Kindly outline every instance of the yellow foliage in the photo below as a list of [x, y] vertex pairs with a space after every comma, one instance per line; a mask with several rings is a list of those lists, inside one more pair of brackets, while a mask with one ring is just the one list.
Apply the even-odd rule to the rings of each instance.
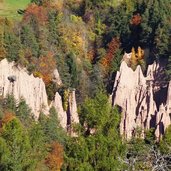
[[68, 107], [68, 103], [69, 95], [69, 90], [67, 89], [68, 90], [64, 90], [63, 99], [63, 105], [64, 111], [66, 111]]
[[131, 64], [133, 65], [137, 65], [137, 56], [136, 58], [135, 48], [133, 47], [131, 51], [132, 52], [131, 57]]
[[127, 8], [127, 11], [125, 12], [129, 13], [133, 11], [134, 9], [134, 5], [135, 7], [134, 3], [135, 5], [134, 1], [130, 0], [125, 0]]
[[71, 15], [70, 17], [72, 22], [73, 21], [75, 23], [79, 23], [79, 24], [83, 22], [81, 17], [75, 15]]
[[132, 52], [130, 61], [131, 63], [131, 65], [132, 69], [136, 69], [136, 66], [139, 64], [144, 64], [144, 50], [140, 49], [142, 48], [140, 47], [139, 46], [136, 54], [135, 49], [133, 46], [131, 52]]
[[96, 34], [94, 32], [90, 31], [88, 33], [88, 37], [90, 40], [91, 41], [95, 41], [96, 37]]
[[6, 52], [5, 48], [2, 46], [0, 48], [0, 60], [4, 59], [5, 58], [7, 53]]
[[57, 0], [59, 1], [54, 1], [51, 6], [58, 10], [59, 11], [61, 11], [63, 8], [64, 4], [64, 0]]
[[141, 47], [138, 47], [138, 53], [137, 51], [138, 60], [140, 60], [144, 58], [144, 50], [141, 49]]
[[71, 51], [78, 55], [78, 56], [82, 56], [84, 55], [85, 45], [86, 44], [84, 35], [83, 31], [79, 28], [77, 28], [70, 26], [72, 27], [66, 26], [68, 27], [63, 27], [63, 29], [61, 29], [63, 36], [64, 44], [63, 48], [65, 48], [65, 51]]
[[43, 78], [43, 76], [40, 72], [36, 71], [32, 74], [36, 77]]
[[53, 72], [56, 67], [56, 61], [52, 53], [49, 52], [46, 56], [41, 56], [37, 62], [36, 71], [35, 73], [34, 71], [34, 75], [39, 77], [42, 78], [46, 85], [49, 84], [52, 79]]
[[[81, 57], [85, 56], [86, 52], [87, 40], [86, 38], [87, 34], [87, 29], [86, 31], [84, 23], [81, 18], [75, 15], [70, 15], [70, 21], [65, 22], [61, 22], [60, 25], [60, 30], [59, 30], [62, 37], [63, 43], [62, 41], [63, 47], [62, 45], [63, 50], [67, 53], [68, 52], [73, 52], [77, 57]], [[77, 23], [79, 24], [76, 24]]]

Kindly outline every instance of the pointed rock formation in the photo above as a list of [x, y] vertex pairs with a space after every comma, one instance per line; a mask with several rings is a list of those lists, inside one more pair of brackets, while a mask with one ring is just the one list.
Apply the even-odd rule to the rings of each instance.
[[68, 98], [68, 106], [66, 111], [64, 110], [62, 102], [61, 97], [58, 93], [58, 91], [55, 96], [55, 100], [52, 103], [52, 107], [53, 105], [58, 113], [59, 120], [61, 124], [61, 125], [64, 129], [69, 131], [72, 136], [74, 136], [75, 135], [73, 131], [72, 130], [72, 124], [75, 123], [79, 123], [79, 119], [77, 109], [77, 107], [75, 95], [75, 90], [71, 91], [70, 92]]
[[68, 108], [68, 109], [67, 113], [70, 119], [68, 123], [68, 128], [69, 128], [68, 130], [71, 136], [76, 137], [74, 136], [78, 136], [77, 135], [74, 130], [73, 128], [73, 124], [75, 124], [79, 123], [79, 119], [77, 110], [77, 106], [75, 94], [75, 90], [72, 90], [70, 93], [68, 103], [69, 103]]
[[61, 97], [58, 92], [56, 92], [54, 101], [52, 102], [52, 106], [54, 106], [58, 114], [58, 118], [60, 123], [63, 129], [64, 128], [66, 131], [67, 127], [67, 116], [66, 111], [64, 111]]
[[69, 101], [69, 109], [70, 113], [69, 111], [71, 119], [71, 124], [74, 123], [79, 123], [79, 121], [77, 109], [77, 105], [76, 101], [75, 90], [72, 90], [70, 93], [68, 103]]
[[[50, 106], [48, 104], [48, 99], [45, 87], [43, 80], [39, 78], [35, 78], [33, 75], [29, 75], [25, 69], [18, 66], [13, 62], [8, 62], [7, 59], [4, 59], [0, 61], [0, 96], [4, 97], [5, 98], [8, 94], [12, 94], [17, 101], [19, 101], [22, 97], [26, 102], [29, 107], [30, 107], [35, 117], [35, 119], [38, 119], [40, 111], [44, 112], [43, 113], [48, 115], [50, 107], [54, 106], [58, 114], [59, 120], [62, 127], [66, 130], [67, 130], [67, 126], [72, 123], [78, 123], [79, 121], [78, 117], [76, 101], [75, 96], [75, 91], [71, 91], [68, 100], [69, 105], [67, 113], [63, 108], [62, 101], [62, 100], [60, 95], [56, 92], [55, 98], [52, 102]], [[62, 83], [58, 72], [57, 69], [54, 72], [54, 81], [60, 86]]]
[[136, 129], [140, 128], [142, 131], [142, 137], [144, 137], [144, 131], [152, 128], [156, 128], [156, 138], [160, 138], [164, 131], [170, 123], [170, 118], [169, 114], [171, 110], [169, 110], [171, 107], [171, 84], [169, 85], [168, 92], [168, 96], [164, 98], [167, 99], [167, 103], [163, 105], [161, 100], [158, 104], [155, 100], [156, 93], [159, 93], [162, 88], [157, 79], [160, 74], [159, 72], [161, 68], [158, 64], [154, 63], [148, 67], [147, 75], [145, 78], [139, 65], [135, 71], [128, 67], [125, 61], [123, 61], [120, 67], [120, 71], [118, 71], [115, 80], [112, 95], [111, 97], [112, 101], [112, 105], [118, 105], [122, 110], [122, 114], [120, 126], [120, 133], [127, 139], [129, 139], [136, 134]]
[[167, 95], [167, 99], [166, 104], [161, 104], [159, 108], [159, 110], [157, 114], [156, 125], [156, 130], [155, 134], [158, 140], [160, 139], [163, 134], [165, 130], [171, 123], [171, 80], [169, 83]]
[[62, 81], [61, 81], [59, 73], [57, 69], [55, 69], [53, 73], [53, 80], [59, 87], [62, 83]]
[[26, 102], [32, 110], [35, 116], [35, 118], [38, 118], [40, 110], [41, 111], [42, 111], [46, 114], [47, 114], [49, 109], [47, 100], [47, 96], [44, 83], [41, 78], [36, 78], [32, 75], [29, 75], [26, 71], [26, 70], [16, 66], [14, 62], [9, 63], [6, 59], [3, 59], [0, 63], [0, 95], [4, 97], [5, 97], [9, 94], [10, 94], [14, 95], [15, 99], [19, 101], [21, 99], [19, 98], [24, 98]]

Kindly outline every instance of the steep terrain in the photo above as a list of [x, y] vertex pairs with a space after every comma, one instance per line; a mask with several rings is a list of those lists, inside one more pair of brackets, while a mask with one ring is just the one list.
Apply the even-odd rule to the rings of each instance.
[[[44, 82], [40, 78], [36, 78], [32, 75], [29, 75], [25, 69], [18, 66], [13, 62], [9, 63], [6, 59], [3, 59], [0, 63], [0, 96], [5, 97], [9, 94], [13, 95], [18, 102], [21, 98], [23, 98], [31, 109], [36, 119], [38, 119], [39, 115], [41, 111], [46, 114], [50, 113], [49, 112], [49, 109], [52, 105], [56, 108], [59, 118], [61, 126], [65, 129], [73, 123], [77, 123], [79, 122], [78, 118], [76, 102], [75, 97], [75, 91], [71, 91], [68, 97], [68, 107], [67, 111], [64, 111], [62, 103], [61, 97], [57, 92], [54, 100], [50, 106], [48, 104], [48, 100]], [[61, 83], [59, 75], [57, 70], [55, 70], [54, 73], [55, 77], [55, 81], [59, 84]]]
[[170, 103], [171, 99], [170, 90], [171, 81], [167, 88], [167, 83], [163, 84], [162, 78], [162, 74], [163, 67], [159, 64], [155, 62], [151, 65], [148, 66], [147, 74], [146, 78], [143, 74], [140, 66], [137, 66], [135, 71], [128, 67], [125, 61], [123, 61], [120, 67], [120, 71], [118, 71], [115, 80], [112, 96], [112, 105], [118, 105], [121, 109], [122, 113], [122, 117], [120, 125], [120, 131], [123, 136], [127, 139], [129, 139], [137, 133], [138, 129], [140, 129], [142, 138], [144, 135], [144, 131], [154, 127], [156, 137], [159, 138], [163, 135], [165, 130], [170, 123], [171, 104]]

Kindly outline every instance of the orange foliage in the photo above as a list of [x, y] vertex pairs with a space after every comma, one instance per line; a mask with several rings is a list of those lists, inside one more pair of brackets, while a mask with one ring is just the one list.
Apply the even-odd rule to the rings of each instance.
[[108, 48], [107, 55], [103, 58], [101, 62], [104, 68], [105, 66], [106, 70], [110, 65], [114, 57], [114, 56], [120, 45], [120, 40], [117, 38], [113, 38], [111, 42], [108, 44]]
[[[9, 122], [15, 118], [14, 114], [8, 111], [6, 111], [3, 118], [0, 120], [0, 127], [1, 129], [3, 125]], [[1, 130], [0, 129], [0, 131], [1, 131]]]
[[132, 70], [133, 68], [135, 70], [137, 65], [138, 65], [140, 61], [142, 63], [144, 60], [144, 50], [140, 48], [142, 47], [138, 47], [137, 52], [136, 52], [134, 47], [133, 46], [131, 52], [132, 52], [130, 61], [131, 63]]
[[36, 68], [35, 76], [41, 77], [47, 86], [48, 83], [49, 84], [52, 80], [52, 78], [53, 72], [56, 67], [56, 61], [52, 53], [50, 52], [46, 55], [48, 56], [41, 56], [37, 62], [38, 62]]
[[88, 59], [92, 62], [95, 56], [95, 51], [96, 50], [92, 49], [87, 53], [87, 59]]
[[32, 20], [32, 18], [36, 19], [36, 20], [38, 23], [43, 25], [46, 24], [46, 23], [48, 19], [48, 14], [47, 9], [42, 6], [39, 6], [33, 3], [34, 4], [30, 4], [27, 8], [24, 14], [23, 20], [27, 22], [31, 20]]
[[59, 0], [57, 1], [53, 1], [49, 6], [52, 8], [57, 9], [55, 10], [59, 11], [63, 10], [64, 5], [64, 1], [63, 0]]
[[144, 51], [145, 50], [141, 49], [141, 47], [138, 47], [138, 49], [137, 56], [139, 60], [144, 59]]
[[134, 14], [132, 18], [130, 23], [133, 25], [139, 25], [141, 23], [142, 19], [141, 15], [138, 13], [136, 14]]
[[60, 171], [60, 169], [62, 166], [64, 160], [63, 157], [63, 146], [57, 142], [53, 142], [51, 146], [51, 152], [49, 153], [47, 158], [46, 161], [47, 166], [53, 171]]
[[1, 43], [0, 45], [0, 60], [5, 58], [7, 53], [5, 48]]

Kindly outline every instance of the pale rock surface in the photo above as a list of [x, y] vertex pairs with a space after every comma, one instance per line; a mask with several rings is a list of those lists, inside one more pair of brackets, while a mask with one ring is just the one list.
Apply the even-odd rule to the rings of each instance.
[[[73, 123], [79, 123], [79, 119], [77, 109], [77, 105], [75, 96], [75, 92], [74, 90], [69, 93], [68, 102], [68, 110], [66, 111], [64, 111], [62, 103], [61, 97], [58, 92], [57, 92], [55, 96], [55, 100], [52, 103], [52, 107], [53, 105], [58, 113], [59, 120], [62, 127], [66, 130], [69, 128], [71, 128]], [[71, 130], [71, 135], [72, 133], [74, 134]]]
[[118, 105], [120, 108], [121, 106], [122, 114], [120, 126], [120, 132], [126, 139], [130, 139], [134, 135], [137, 128], [142, 128], [142, 137], [144, 137], [144, 131], [149, 129], [152, 127], [156, 128], [156, 138], [160, 138], [165, 130], [171, 122], [169, 113], [171, 113], [171, 82], [168, 89], [167, 101], [165, 105], [161, 104], [158, 110], [156, 103], [154, 99], [154, 93], [161, 88], [158, 84], [154, 85], [157, 79], [156, 79], [159, 69], [159, 65], [155, 63], [148, 67], [147, 75], [145, 78], [139, 65], [135, 71], [128, 67], [124, 60], [121, 64], [120, 69], [117, 73], [114, 84], [113, 91], [111, 97], [112, 105]]
[[[26, 102], [27, 104], [31, 109], [35, 117], [35, 119], [38, 119], [40, 111], [44, 112], [43, 113], [48, 115], [50, 107], [54, 106], [58, 114], [59, 120], [61, 125], [65, 130], [67, 129], [68, 119], [72, 119], [70, 124], [75, 123], [79, 123], [79, 120], [77, 110], [76, 100], [75, 95], [75, 91], [71, 91], [69, 96], [68, 98], [69, 108], [67, 112], [63, 109], [62, 101], [61, 97], [58, 92], [56, 92], [54, 101], [52, 101], [51, 105], [48, 105], [48, 100], [45, 85], [42, 79], [38, 78], [36, 78], [32, 75], [28, 74], [25, 68], [21, 68], [18, 66], [13, 62], [9, 62], [5, 59], [4, 59], [0, 61], [0, 96], [4, 97], [5, 98], [8, 94], [12, 94], [18, 102], [22, 97]], [[57, 84], [60, 85], [62, 84], [57, 68], [54, 72], [54, 79]]]
[[52, 102], [52, 106], [54, 106], [58, 114], [59, 121], [62, 127], [66, 130], [67, 126], [67, 115], [66, 111], [64, 111], [62, 103], [62, 101], [61, 97], [58, 92], [56, 92], [54, 101]]
[[73, 128], [73, 124], [75, 124], [79, 123], [79, 119], [77, 110], [77, 106], [75, 94], [75, 90], [74, 90], [70, 92], [68, 103], [69, 103], [68, 109], [69, 113], [67, 114], [70, 114], [70, 129], [67, 131], [69, 131], [71, 136], [73, 137], [77, 137], [78, 136], [75, 132]]
[[161, 138], [165, 130], [171, 123], [171, 80], [169, 83], [167, 95], [167, 100], [165, 105], [163, 104], [160, 105], [159, 110], [157, 114], [156, 123], [156, 136], [158, 140]]
[[76, 101], [75, 90], [74, 90], [70, 92], [69, 98], [68, 103], [69, 101], [69, 111], [71, 119], [71, 123], [79, 123], [79, 119], [77, 109], [77, 105]]
[[[3, 59], [0, 63], [0, 95], [4, 97], [5, 97], [9, 94], [13, 94], [16, 100], [19, 102], [20, 98], [24, 98], [26, 102], [31, 109], [34, 114], [36, 119], [38, 118], [40, 110], [41, 111], [42, 111], [46, 114], [47, 114], [49, 109], [48, 104], [46, 91], [44, 82], [40, 78], [36, 78], [32, 75], [30, 75], [24, 70], [26, 69], [20, 69], [22, 68], [16, 66], [14, 62], [9, 63], [6, 59]], [[7, 78], [12, 76], [16, 79], [14, 82], [9, 82], [11, 81]]]
[[59, 73], [57, 69], [55, 69], [53, 73], [53, 80], [59, 87], [62, 83], [62, 81], [61, 81]]

